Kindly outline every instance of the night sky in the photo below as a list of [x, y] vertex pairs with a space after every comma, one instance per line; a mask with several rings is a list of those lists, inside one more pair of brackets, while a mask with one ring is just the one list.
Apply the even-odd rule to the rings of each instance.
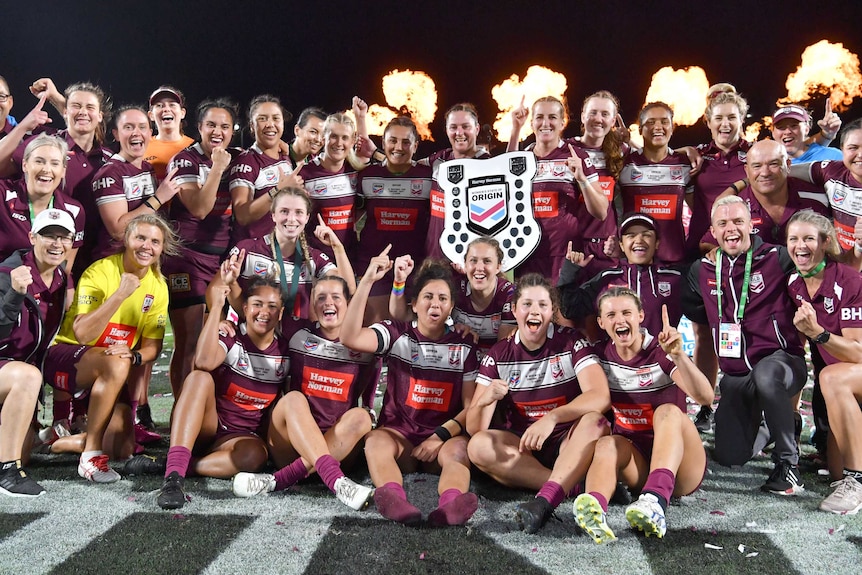
[[[0, 36], [0, 74], [6, 77], [16, 101], [12, 114], [22, 118], [35, 102], [26, 87], [39, 76], [50, 75], [61, 90], [70, 82], [87, 79], [99, 84], [111, 94], [115, 104], [142, 102], [161, 83], [171, 83], [184, 91], [191, 108], [203, 97], [229, 95], [244, 105], [256, 93], [269, 92], [279, 95], [287, 109], [295, 113], [311, 104], [333, 111], [348, 108], [351, 96], [358, 94], [368, 102], [385, 104], [380, 79], [394, 68], [426, 71], [437, 83], [439, 111], [432, 128], [440, 146], [444, 137], [441, 114], [451, 103], [466, 100], [476, 103], [483, 122], [492, 122], [497, 110], [489, 90], [513, 73], [523, 77], [529, 65], [540, 64], [567, 75], [568, 95], [575, 115], [584, 96], [598, 89], [609, 89], [620, 97], [625, 122], [633, 123], [655, 71], [664, 66], [683, 67], [697, 64], [705, 69], [710, 83], [729, 80], [748, 98], [754, 119], [771, 113], [776, 99], [785, 95], [784, 80], [798, 66], [803, 48], [822, 39], [839, 42], [856, 54], [862, 53], [862, 2], [739, 2], [734, 10], [732, 2], [597, 2], [571, 1], [497, 2], [299, 2], [151, 0], [144, 2], [78, 0], [4, 3]], [[696, 143], [710, 139], [705, 127], [679, 129], [673, 144]], [[862, 101], [841, 116], [848, 121], [862, 114]], [[823, 100], [811, 104], [819, 119]], [[569, 133], [577, 134], [577, 122], [571, 123]]]

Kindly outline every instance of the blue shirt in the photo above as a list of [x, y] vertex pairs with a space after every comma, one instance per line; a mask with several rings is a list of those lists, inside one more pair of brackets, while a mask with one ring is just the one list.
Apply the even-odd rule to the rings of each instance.
[[795, 164], [818, 161], [829, 160], [842, 160], [843, 156], [842, 152], [836, 148], [822, 146], [816, 143], [812, 143], [801, 156], [795, 158], [791, 158], [791, 163]]

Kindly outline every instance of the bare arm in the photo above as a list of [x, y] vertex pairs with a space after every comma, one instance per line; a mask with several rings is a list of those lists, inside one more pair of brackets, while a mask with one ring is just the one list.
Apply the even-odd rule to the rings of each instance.
[[133, 294], [140, 285], [140, 280], [134, 274], [123, 273], [118, 289], [112, 294], [97, 308], [87, 313], [76, 316], [73, 322], [73, 332], [77, 341], [81, 343], [87, 343], [99, 337], [107, 326], [111, 318], [125, 300]]
[[220, 183], [231, 160], [230, 153], [220, 146], [213, 149], [212, 154], [212, 166], [203, 185], [199, 187], [196, 183], [190, 183], [179, 186], [177, 194], [184, 205], [195, 218], [202, 219], [206, 218], [214, 207]]
[[[194, 360], [194, 365], [196, 369], [212, 371], [222, 364], [226, 356], [226, 352], [219, 342], [219, 326], [221, 319], [218, 313], [210, 313], [207, 318], [197, 342]], [[221, 289], [212, 289], [213, 309], [219, 309], [224, 305], [228, 290], [228, 286], [221, 286]]]
[[355, 293], [349, 303], [346, 315], [340, 331], [339, 340], [346, 346], [356, 351], [371, 353], [376, 352], [378, 348], [378, 340], [375, 331], [362, 325], [364, 314], [371, 288], [374, 282], [382, 278], [392, 266], [392, 262], [388, 259], [388, 253], [391, 246], [387, 246], [381, 254], [371, 259], [369, 266], [356, 289]]

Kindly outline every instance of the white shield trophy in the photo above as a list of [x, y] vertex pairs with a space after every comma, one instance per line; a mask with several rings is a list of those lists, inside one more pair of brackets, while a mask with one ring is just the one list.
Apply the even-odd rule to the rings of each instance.
[[493, 236], [501, 245], [504, 255], [502, 266], [503, 272], [512, 269], [529, 257], [536, 248], [541, 238], [541, 231], [534, 217], [531, 198], [532, 180], [538, 171], [535, 155], [530, 151], [506, 153], [486, 160], [460, 159], [447, 161], [441, 167], [438, 182], [444, 192], [445, 227], [439, 243], [443, 252], [452, 262], [463, 263], [468, 244], [478, 236]]

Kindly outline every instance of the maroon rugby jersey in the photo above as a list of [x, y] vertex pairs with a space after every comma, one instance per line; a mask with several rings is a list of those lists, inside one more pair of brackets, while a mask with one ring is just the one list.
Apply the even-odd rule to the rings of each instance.
[[745, 167], [745, 160], [750, 143], [741, 139], [729, 152], [725, 153], [712, 141], [708, 144], [700, 144], [697, 148], [703, 158], [701, 170], [694, 179], [692, 214], [690, 223], [688, 248], [690, 253], [699, 256], [699, 240], [705, 233], [709, 231], [712, 206], [719, 195], [737, 181], [747, 178]]
[[[843, 264], [828, 260], [822, 283], [813, 297], [809, 295], [804, 279], [797, 273], [792, 273], [788, 279], [788, 293], [798, 307], [802, 301], [809, 301], [816, 311], [817, 323], [832, 334], [841, 335], [844, 328], [862, 328], [862, 276], [855, 270]], [[826, 350], [822, 344], [816, 344], [821, 356], [827, 365], [841, 362]]]
[[385, 163], [370, 166], [359, 172], [359, 191], [364, 199], [366, 219], [358, 245], [356, 271], [364, 271], [372, 258], [380, 253], [388, 244], [392, 244], [398, 255], [410, 254], [416, 263], [423, 262], [425, 255], [424, 247], [429, 225], [429, 202], [431, 187], [431, 167], [414, 163], [407, 171], [396, 175], [390, 172]]
[[283, 331], [283, 337], [288, 338], [290, 353], [290, 389], [305, 394], [316, 423], [324, 434], [348, 410], [359, 405], [359, 399], [363, 399], [363, 406], [372, 408], [379, 374], [380, 363], [372, 354], [353, 351], [339, 342], [326, 339], [320, 332], [319, 324], [300, 319], [292, 321], [290, 331]]
[[388, 369], [387, 382], [379, 424], [402, 433], [408, 441], [417, 445], [430, 436], [438, 426], [459, 414], [464, 408], [462, 393], [463, 384], [476, 380], [478, 364], [476, 350], [471, 338], [466, 338], [453, 331], [448, 331], [439, 341], [432, 341], [421, 334], [416, 324], [390, 320], [370, 325], [382, 343], [376, 353], [388, 356]]
[[319, 224], [317, 215], [320, 214], [325, 224], [332, 229], [344, 246], [347, 253], [352, 256], [354, 252], [356, 242], [354, 206], [357, 194], [357, 173], [346, 160], [339, 172], [330, 172], [322, 166], [320, 156], [303, 166], [299, 174], [304, 179], [304, 186], [314, 204], [306, 228], [306, 236], [310, 245], [333, 257], [332, 249], [318, 241], [313, 232]]
[[599, 220], [591, 216], [587, 210], [582, 196], [580, 194], [576, 216], [579, 224], [582, 243], [580, 250], [587, 255], [593, 255], [593, 259], [583, 271], [582, 277], [591, 277], [605, 269], [616, 267], [618, 260], [614, 258], [610, 258], [604, 254], [604, 243], [607, 238], [617, 234], [617, 225], [616, 209], [614, 205], [616, 180], [607, 167], [607, 159], [603, 150], [599, 147], [588, 147], [578, 138], [573, 138], [566, 141], [578, 149], [582, 150], [587, 154], [597, 173], [599, 184], [608, 202], [607, 217], [603, 220]]
[[[146, 199], [155, 194], [156, 186], [154, 174], [150, 165], [145, 160], [139, 168], [127, 162], [120, 154], [115, 154], [96, 174], [93, 181], [93, 195], [97, 207], [115, 202], [123, 202], [128, 211], [132, 211], [141, 205]], [[90, 257], [92, 261], [120, 252], [123, 246], [123, 241], [112, 238], [101, 217], [95, 217], [98, 221], [97, 242]]]
[[246, 324], [241, 323], [234, 338], [220, 332], [219, 345], [227, 352], [223, 363], [211, 373], [215, 383], [216, 407], [220, 426], [223, 432], [255, 433], [260, 434], [265, 423], [264, 417], [284, 387], [289, 367], [287, 340], [276, 335], [272, 343], [264, 351], [258, 348], [247, 335]]
[[688, 158], [683, 153], [675, 154], [669, 148], [668, 155], [660, 162], [654, 163], [645, 158], [641, 151], [634, 151], [629, 154], [619, 178], [623, 200], [624, 212], [637, 212], [647, 214], [653, 217], [657, 224], [660, 240], [657, 257], [666, 264], [680, 263], [684, 260], [685, 234], [682, 218], [683, 204], [685, 195], [690, 186], [690, 175], [691, 168]]
[[[767, 211], [758, 201], [750, 185], [745, 187], [738, 195], [748, 203], [750, 209], [753, 230], [752, 235], [758, 236], [766, 243], [777, 245], [786, 245], [786, 232], [787, 224], [792, 216], [798, 211], [808, 209], [825, 216], [831, 217], [831, 212], [826, 194], [821, 189], [817, 189], [815, 185], [796, 178], [787, 178], [788, 192], [788, 199], [780, 222], [774, 222]], [[709, 230], [702, 238], [701, 242], [717, 245], [717, 241]]]
[[[229, 169], [226, 169], [220, 181], [214, 206], [208, 215], [202, 220], [193, 216], [178, 196], [171, 202], [170, 213], [171, 220], [176, 222], [177, 231], [184, 242], [193, 249], [204, 253], [223, 254], [230, 242], [232, 207], [228, 179]], [[206, 156], [200, 143], [196, 143], [176, 154], [170, 163], [168, 171], [177, 170], [173, 180], [178, 185], [194, 184], [200, 188], [204, 185], [212, 167], [212, 160]], [[237, 153], [236, 149], [228, 149], [235, 157]]]
[[653, 416], [656, 408], [667, 403], [675, 405], [685, 414], [686, 410], [685, 393], [674, 383], [671, 377], [676, 368], [674, 363], [661, 348], [657, 339], [645, 331], [642, 350], [630, 360], [625, 360], [620, 357], [612, 340], [608, 339], [597, 345], [596, 350], [608, 380], [614, 419], [614, 432], [630, 437], [638, 437], [641, 441], [652, 442], [654, 436], [653, 429]]
[[[501, 416], [505, 429], [521, 436], [529, 426], [554, 409], [570, 402], [582, 393], [577, 376], [583, 369], [599, 362], [590, 343], [577, 331], [551, 324], [548, 329], [548, 338], [542, 348], [536, 352], [530, 353], [521, 345], [519, 333], [496, 343], [483, 358], [476, 381], [480, 385], [489, 385], [492, 379], [501, 379], [508, 382], [509, 393], [496, 404], [495, 415]], [[571, 428], [572, 421], [556, 425], [552, 436]]]
[[[0, 236], [0, 261], [4, 260], [16, 250], [30, 248], [29, 232], [31, 231], [30, 207], [26, 183], [23, 178], [19, 180], [0, 180], [0, 193], [4, 199], [0, 210], [0, 228], [2, 232]], [[73, 248], [80, 248], [84, 243], [86, 219], [84, 210], [80, 203], [69, 197], [58, 189], [53, 193], [52, 207], [68, 212], [72, 216], [76, 232], [74, 237]]]
[[[571, 155], [567, 141], [561, 140], [553, 151], [543, 158], [537, 157], [537, 172], [532, 182], [532, 200], [534, 216], [541, 229], [541, 239], [535, 251], [515, 269], [518, 277], [534, 272], [550, 278], [555, 284], [566, 253], [568, 242], [572, 241], [577, 245], [581, 245], [583, 237], [582, 228], [583, 224], [578, 219], [580, 191], [576, 182], [574, 172], [567, 166], [567, 160]], [[599, 182], [599, 177], [587, 153], [579, 148], [574, 148], [576, 153], [583, 163], [583, 170], [590, 184]], [[534, 144], [526, 149], [533, 150]], [[587, 217], [593, 219], [590, 215], [584, 211]]]
[[[256, 142], [248, 149], [235, 158], [229, 169], [229, 188], [231, 192], [238, 187], [249, 188], [252, 192], [252, 201], [276, 188], [282, 174], [288, 175], [293, 171], [294, 166], [288, 155], [281, 154], [278, 159], [274, 159], [263, 153]], [[246, 239], [264, 236], [273, 230], [274, 224], [270, 215], [266, 214], [254, 222], [245, 226], [235, 223], [234, 236], [236, 240]]]
[[500, 325], [504, 324], [513, 326], [517, 324], [512, 312], [512, 300], [514, 292], [514, 285], [501, 277], [497, 277], [495, 294], [489, 305], [483, 311], [476, 311], [470, 296], [472, 290], [469, 281], [466, 277], [461, 277], [452, 316], [454, 324], [464, 324], [470, 327], [479, 337], [478, 346], [483, 353], [497, 342]]
[[[241, 273], [237, 281], [240, 287], [244, 290], [249, 280], [255, 276], [262, 276], [271, 275], [280, 283], [281, 271], [274, 258], [271, 235], [260, 238], [247, 239], [239, 242], [230, 251], [228, 257], [239, 254], [243, 248], [246, 252], [245, 258], [241, 265]], [[325, 254], [311, 247], [311, 256], [305, 254], [300, 269], [299, 284], [293, 310], [285, 310], [283, 320], [287, 321], [290, 316], [308, 318], [309, 304], [314, 279], [322, 278], [330, 271], [336, 269], [335, 265]], [[288, 282], [292, 282], [294, 267], [294, 254], [282, 254], [286, 278]], [[311, 269], [308, 268], [311, 261]]]
[[[445, 209], [444, 192], [438, 183], [440, 175], [441, 164], [456, 158], [451, 148], [438, 151], [418, 163], [430, 166], [432, 170], [432, 186], [430, 194], [430, 216], [428, 233], [425, 243], [425, 251], [426, 257], [446, 261], [448, 260], [441, 248], [439, 243], [445, 227]], [[478, 147], [474, 159], [487, 159], [491, 157], [488, 151], [482, 147]]]
[[834, 223], [841, 247], [844, 251], [853, 248], [855, 241], [853, 235], [857, 217], [862, 217], [862, 183], [858, 182], [840, 159], [812, 163], [808, 165], [808, 172], [804, 178], [822, 187], [826, 193], [833, 212]]

